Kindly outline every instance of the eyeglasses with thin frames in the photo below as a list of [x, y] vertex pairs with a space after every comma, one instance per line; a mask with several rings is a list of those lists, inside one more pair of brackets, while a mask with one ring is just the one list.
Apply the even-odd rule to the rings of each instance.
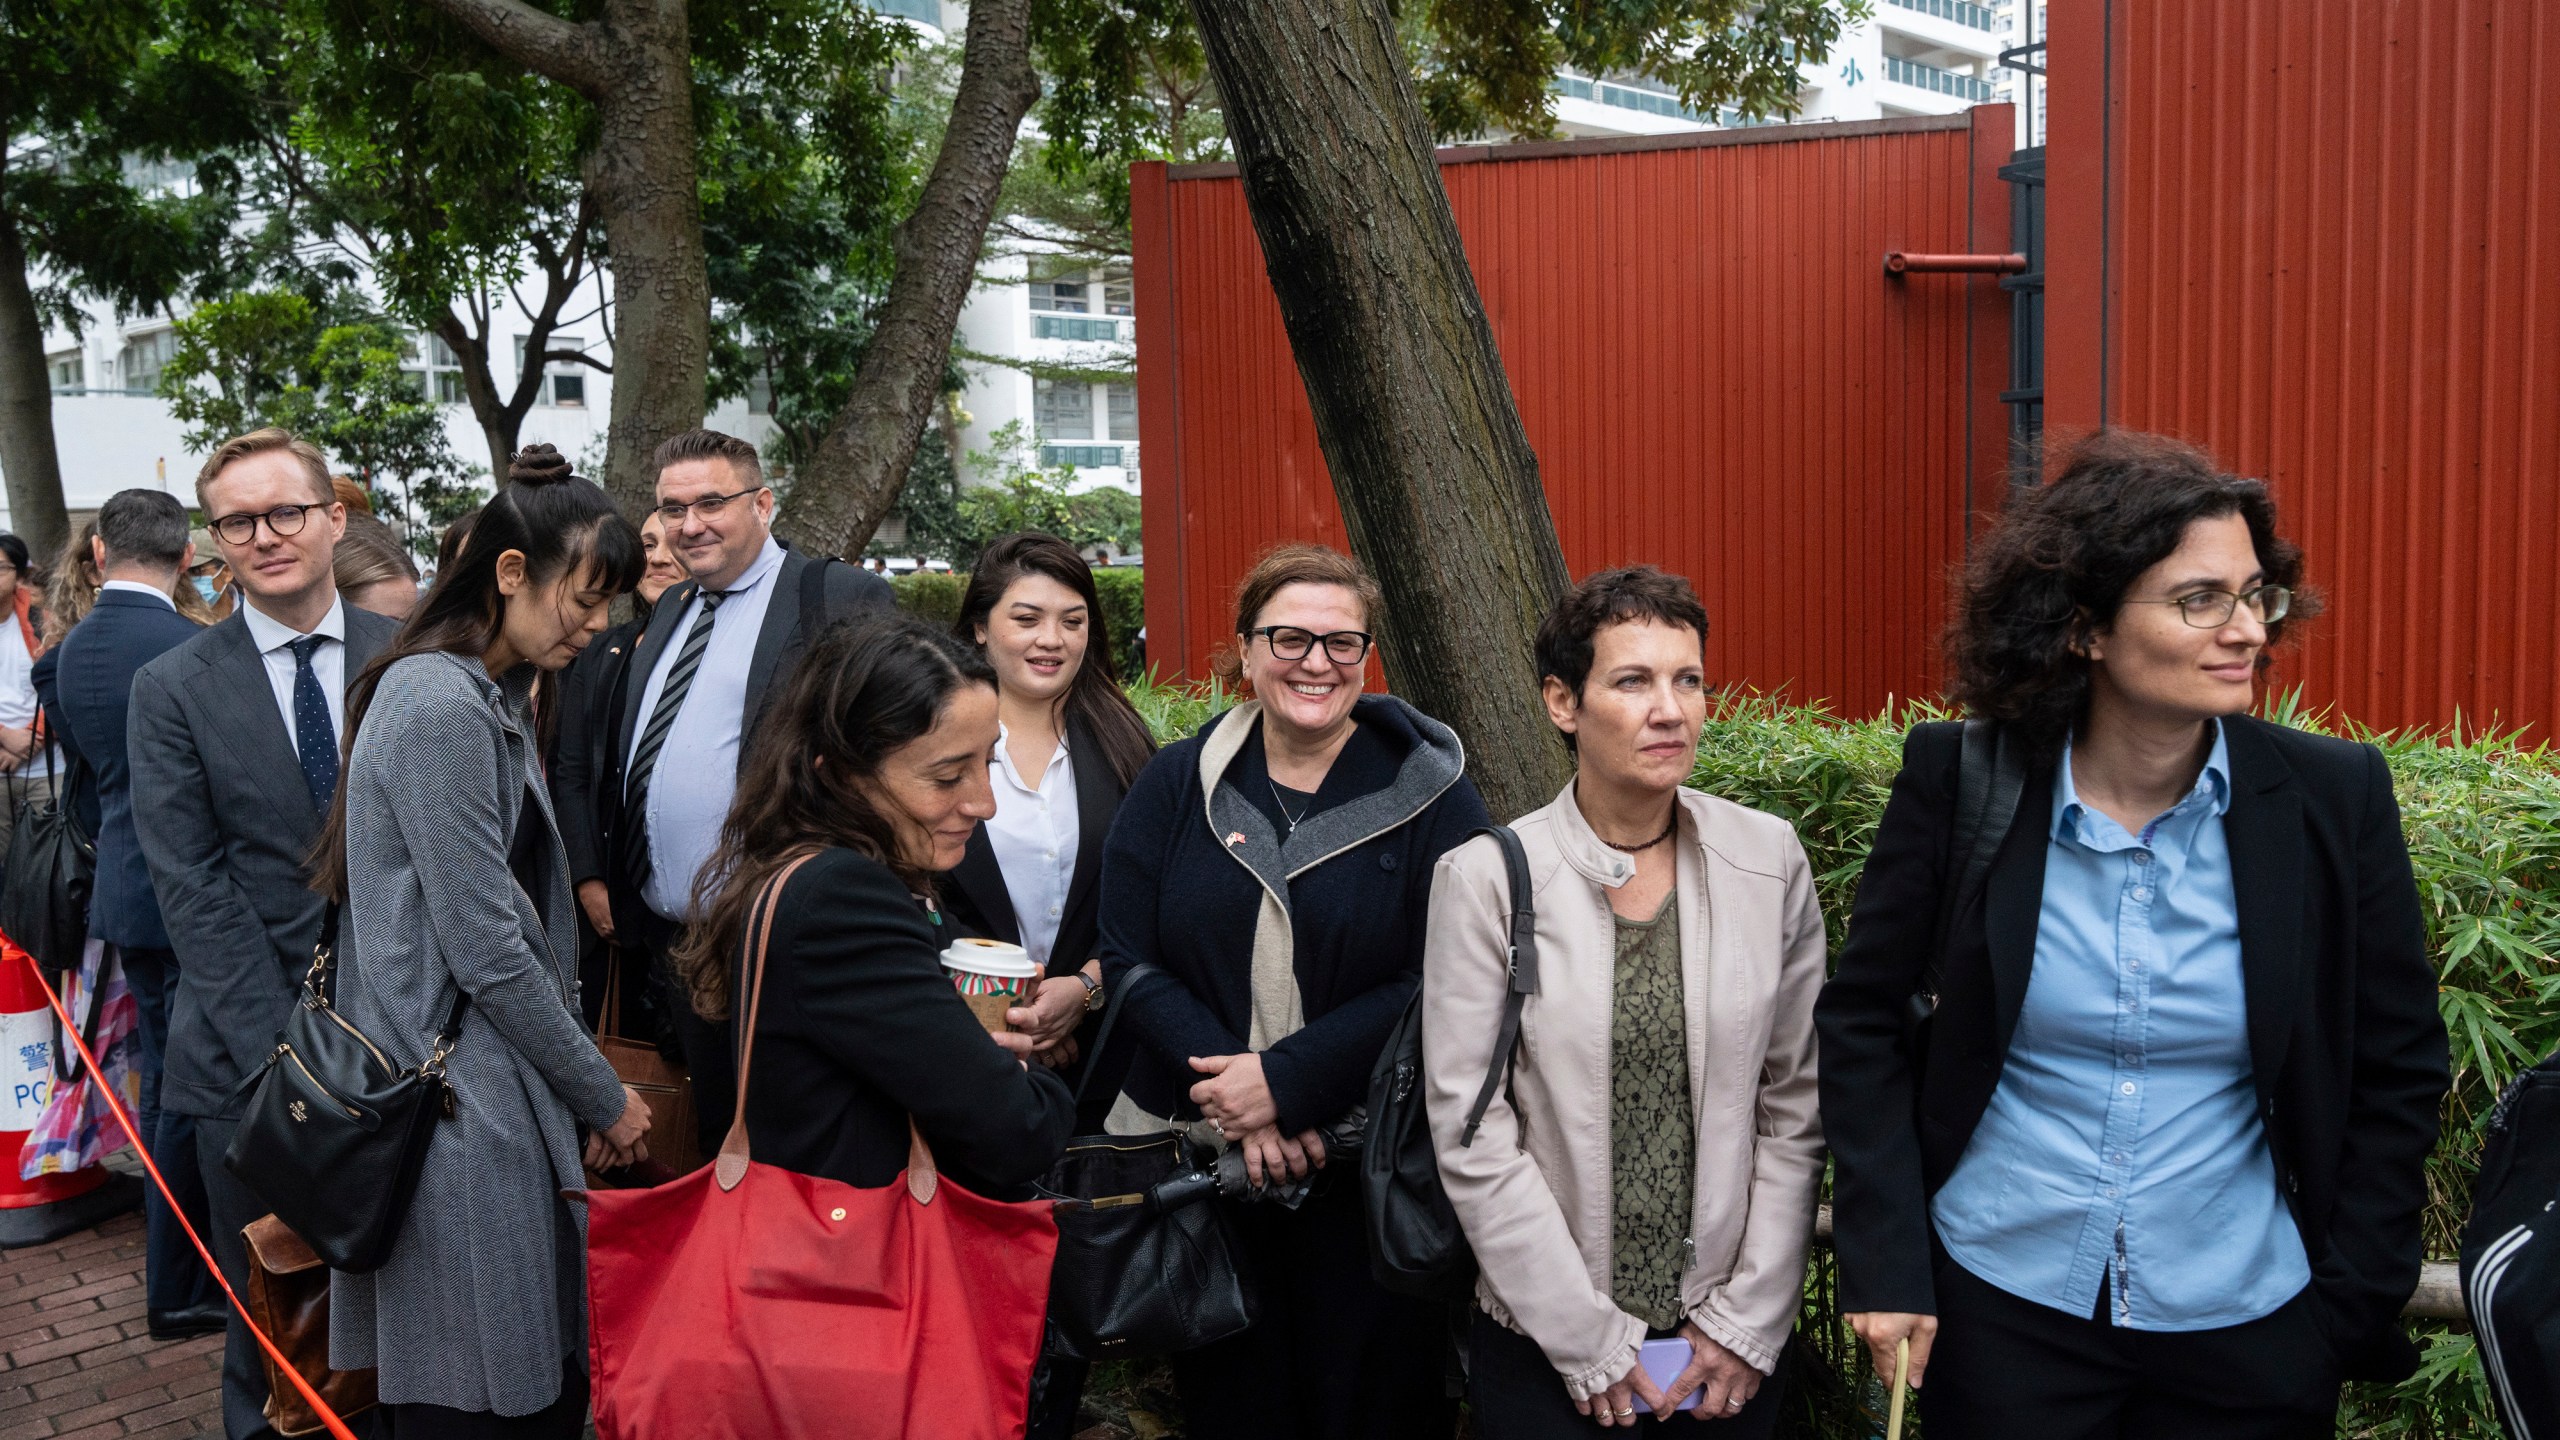
[[668, 527], [682, 526], [689, 512], [709, 521], [718, 519], [732, 502], [764, 490], [767, 486], [755, 485], [735, 492], [705, 496], [689, 502], [665, 502], [656, 507], [656, 512]]
[[2216, 590], [2203, 590], [2172, 600], [2125, 600], [2125, 604], [2156, 604], [2177, 606], [2183, 623], [2193, 628], [2218, 629], [2228, 624], [2241, 604], [2246, 603], [2260, 624], [2271, 625], [2283, 620], [2289, 612], [2291, 593], [2288, 587], [2269, 584], [2238, 593]]
[[1282, 626], [1264, 626], [1248, 631], [1249, 636], [1263, 638], [1275, 659], [1302, 660], [1320, 643], [1331, 663], [1347, 666], [1360, 664], [1374, 643], [1371, 634], [1353, 629], [1319, 634], [1298, 627]]
[[296, 535], [306, 526], [309, 511], [323, 507], [315, 505], [289, 505], [280, 505], [262, 513], [241, 512], [223, 516], [213, 521], [210, 527], [223, 541], [235, 545], [246, 545], [254, 539], [258, 524], [263, 520], [272, 534], [280, 538]]

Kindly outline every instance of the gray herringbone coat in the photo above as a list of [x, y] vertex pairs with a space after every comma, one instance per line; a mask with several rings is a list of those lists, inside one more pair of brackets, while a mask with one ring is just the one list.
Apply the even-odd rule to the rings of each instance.
[[[558, 1192], [582, 1187], [577, 1122], [601, 1129], [620, 1117], [625, 1094], [579, 1019], [573, 901], [560, 841], [533, 750], [529, 666], [493, 684], [477, 661], [442, 653], [404, 657], [384, 673], [345, 766], [349, 890], [337, 1006], [403, 1066], [423, 1060], [459, 986], [472, 997], [447, 1072], [460, 1101], [457, 1117], [438, 1126], [412, 1207], [387, 1263], [372, 1275], [332, 1277], [331, 1361], [337, 1368], [378, 1367], [381, 1399], [516, 1416], [536, 1412], [557, 1397], [564, 1356], [583, 1350], [583, 1218]], [[521, 820], [529, 879], [519, 887], [508, 859]]]

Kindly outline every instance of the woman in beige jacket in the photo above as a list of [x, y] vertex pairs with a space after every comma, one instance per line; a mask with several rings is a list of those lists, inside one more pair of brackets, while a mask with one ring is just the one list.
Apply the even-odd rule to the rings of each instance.
[[[1497, 1089], [1471, 1142], [1461, 1132], [1493, 1059], [1507, 985], [1508, 880], [1498, 846], [1482, 837], [1445, 855], [1435, 874], [1425, 959], [1423, 1045], [1433, 1137], [1446, 1190], [1481, 1266], [1470, 1346], [1470, 1398], [1481, 1440], [1566, 1434], [1637, 1422], [1638, 1404], [1731, 1440], [1768, 1434], [1777, 1417], [1776, 1387], [1764, 1385], [1796, 1316], [1822, 1163], [1812, 1008], [1825, 974], [1825, 937], [1808, 862], [1788, 822], [1684, 788], [1705, 714], [1704, 611], [1685, 580], [1641, 566], [1596, 574], [1562, 598], [1542, 626], [1536, 648], [1548, 713], [1576, 752], [1576, 780], [1553, 802], [1514, 825], [1527, 854], [1536, 914], [1540, 985], [1527, 1003], [1508, 1085]], [[1674, 1358], [1651, 1375], [1638, 1355], [1649, 1338]]]

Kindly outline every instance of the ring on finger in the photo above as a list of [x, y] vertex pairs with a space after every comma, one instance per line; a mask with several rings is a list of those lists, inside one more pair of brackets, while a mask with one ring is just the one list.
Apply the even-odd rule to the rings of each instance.
[[1728, 1397], [1726, 1408], [1730, 1410], [1740, 1410], [1746, 1403], [1746, 1397], [1739, 1394], [1735, 1394]]

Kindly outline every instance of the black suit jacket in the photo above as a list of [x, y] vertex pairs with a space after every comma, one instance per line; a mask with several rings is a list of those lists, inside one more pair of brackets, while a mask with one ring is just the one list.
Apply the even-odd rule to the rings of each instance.
[[59, 689], [59, 644], [35, 659], [29, 677], [38, 700], [46, 740], [50, 743], [57, 766], [52, 785], [74, 784], [71, 798], [72, 812], [86, 835], [96, 837], [102, 824], [102, 808], [96, 771], [71, 736], [60, 706]]
[[121, 590], [103, 590], [89, 614], [57, 645], [54, 683], [64, 735], [93, 771], [97, 795], [97, 871], [90, 912], [90, 933], [120, 947], [168, 950], [171, 946], [139, 840], [127, 743], [128, 715], [134, 678], [147, 663], [197, 637], [203, 630], [163, 601]]
[[[1110, 826], [1127, 789], [1101, 755], [1099, 744], [1082, 720], [1070, 716], [1066, 728], [1075, 781], [1079, 834], [1077, 856], [1045, 974], [1053, 978], [1073, 975], [1093, 957], [1099, 934], [1099, 882]], [[1021, 944], [1020, 924], [984, 825], [971, 833], [964, 856], [942, 885], [942, 903], [963, 934]], [[1129, 1065], [1130, 1044], [1124, 1041], [1107, 1060], [1089, 1055], [1098, 1017], [1089, 1016], [1078, 1028], [1079, 1048], [1087, 1052], [1073, 1069], [1061, 1072], [1071, 1086], [1083, 1083], [1079, 1130], [1098, 1131], [1101, 1116], [1109, 1110]], [[1089, 1081], [1082, 1081], [1086, 1065], [1100, 1063]]]
[[[907, 1165], [911, 1116], [946, 1173], [979, 1194], [1013, 1199], [1052, 1165], [1069, 1138], [1073, 1116], [1066, 1086], [1041, 1066], [1026, 1067], [991, 1041], [938, 965], [944, 935], [888, 868], [844, 848], [824, 850], [791, 879], [776, 909], [751, 1067], [744, 1076], [747, 1115], [756, 1160], [862, 1187], [886, 1186]], [[748, 1009], [741, 994], [731, 1006], [733, 1033]]]
[[602, 783], [610, 753], [608, 737], [615, 732], [631, 652], [644, 627], [636, 618], [609, 629], [592, 641], [561, 677], [555, 696], [560, 716], [548, 779], [573, 885], [606, 875], [602, 840]]
[[[128, 743], [141, 842], [180, 969], [163, 1074], [162, 1105], [175, 1113], [207, 1118], [226, 1115], [241, 1079], [264, 1061], [291, 1006], [317, 937], [324, 903], [308, 886], [307, 854], [325, 818], [314, 808], [288, 731], [243, 614], [236, 613], [143, 667], [134, 681]], [[398, 621], [346, 606], [345, 676], [350, 684], [398, 632]]]
[[[2416, 1352], [2394, 1323], [2419, 1277], [2425, 1161], [2435, 1142], [2449, 1063], [2416, 891], [2388, 770], [2376, 748], [2235, 717], [2224, 722], [2233, 793], [2224, 822], [2234, 867], [2248, 1033], [2260, 1110], [2284, 1191], [2310, 1260], [2319, 1310], [2350, 1378], [2396, 1380], [2415, 1369]], [[1902, 1016], [1936, 942], [1940, 894], [1946, 888], [1960, 726], [1944, 722], [1914, 727], [1861, 883], [1844, 951], [1817, 1007], [1825, 1131], [1836, 1161], [1834, 1215], [1843, 1311], [1935, 1312], [1928, 1199], [1953, 1173], [1997, 1085], [2033, 968], [2053, 799], [2053, 767], [2032, 774], [1978, 904], [1949, 922], [1942, 991], [1920, 1074], [1907, 1058]]]
[[[650, 677], [700, 588], [689, 580], [664, 592], [625, 660], [610, 749], [597, 766], [589, 812], [595, 816], [595, 864], [608, 885], [619, 939], [660, 949], [671, 939], [674, 927], [650, 910], [630, 882], [632, 847], [644, 842], [640, 817], [624, 812], [623, 771], [644, 718], [640, 713]], [[819, 628], [893, 606], [893, 593], [885, 580], [853, 565], [786, 550], [759, 632], [746, 689], [739, 762], [743, 771], [761, 718], [779, 679], [789, 675], [816, 635], [803, 633], [801, 602], [809, 566], [826, 564]]]

